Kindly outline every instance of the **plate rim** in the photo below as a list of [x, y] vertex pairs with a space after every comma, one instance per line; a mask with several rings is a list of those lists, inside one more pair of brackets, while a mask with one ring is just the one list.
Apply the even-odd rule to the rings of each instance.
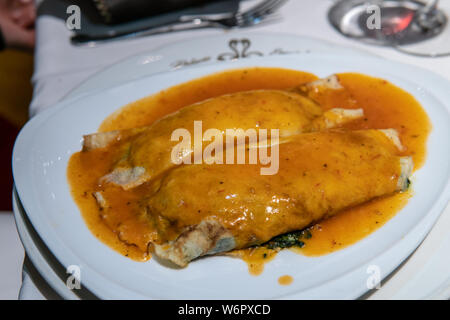
[[[187, 43], [198, 42], [206, 42], [209, 40], [217, 40], [226, 41], [238, 37], [267, 39], [272, 38], [280, 39], [279, 37], [301, 40], [305, 40], [317, 43], [320, 46], [333, 46], [333, 50], [337, 50], [338, 54], [350, 54], [360, 55], [383, 59], [383, 57], [367, 50], [348, 45], [341, 45], [325, 40], [287, 32], [278, 32], [274, 33], [266, 32], [255, 32], [239, 31], [231, 34], [227, 34], [200, 36], [194, 37], [184, 41], [178, 42], [171, 42], [157, 47], [149, 51], [143, 51], [124, 58], [115, 63], [103, 67], [97, 72], [87, 78], [84, 82], [79, 84], [70, 90], [60, 101], [80, 95], [95, 93], [97, 89], [85, 90], [86, 84], [94, 80], [100, 75], [106, 73], [119, 66], [136, 61], [145, 56], [159, 53], [164, 54], [164, 50], [177, 48]], [[124, 80], [123, 82], [128, 82], [138, 80], [142, 78], [160, 73], [172, 72], [176, 69], [171, 69], [170, 62], [165, 71], [151, 72], [133, 79]], [[108, 86], [101, 89], [104, 90], [115, 86]], [[218, 61], [213, 61], [208, 64], [214, 64]], [[162, 57], [158, 62], [165, 61]], [[311, 49], [306, 47], [305, 52]], [[186, 66], [182, 68], [188, 68], [192, 66]], [[216, 54], [220, 54], [219, 50]], [[192, 56], [187, 59], [192, 59]]]

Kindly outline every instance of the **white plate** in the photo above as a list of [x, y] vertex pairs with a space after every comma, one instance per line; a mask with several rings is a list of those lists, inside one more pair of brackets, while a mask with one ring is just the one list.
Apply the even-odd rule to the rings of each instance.
[[79, 290], [70, 290], [66, 285], [66, 281], [69, 275], [64, 268], [49, 251], [29, 222], [26, 212], [24, 212], [20, 200], [17, 196], [14, 187], [13, 194], [13, 209], [16, 225], [20, 238], [28, 257], [31, 261], [33, 265], [39, 273], [45, 279], [47, 283], [58, 295], [67, 300], [78, 300], [86, 292]]
[[[248, 55], [260, 54], [265, 56], [306, 55], [327, 53], [375, 56], [368, 51], [336, 45], [322, 40], [295, 35], [279, 33], [274, 34], [260, 33], [234, 32], [230, 34], [193, 38], [187, 41], [170, 44], [154, 50], [129, 57], [104, 69], [92, 76], [70, 92], [65, 98], [71, 98], [81, 94], [102, 90], [147, 76], [193, 66], [214, 64], [223, 61], [242, 58]], [[237, 40], [237, 43], [231, 42]]]
[[[134, 55], [105, 68], [87, 79], [67, 94], [64, 99], [71, 98], [96, 91], [100, 91], [130, 81], [162, 72], [167, 72], [201, 64], [217, 63], [217, 57], [226, 52], [239, 53], [242, 59], [242, 40], [250, 40], [247, 52], [259, 52], [265, 55], [307, 55], [313, 53], [326, 53], [333, 49], [334, 54], [346, 54], [376, 56], [367, 51], [341, 46], [337, 47], [333, 44], [322, 40], [295, 35], [279, 33], [274, 34], [262, 33], [235, 32], [230, 34], [192, 38], [188, 41], [169, 44], [151, 51]], [[17, 228], [28, 257], [44, 279], [60, 296], [66, 299], [93, 298], [92, 296], [79, 291], [75, 293], [67, 288], [61, 276], [65, 275], [67, 279], [64, 268], [48, 250], [29, 222], [26, 214], [22, 209], [22, 204], [14, 192], [13, 197], [13, 207]], [[241, 40], [236, 46], [231, 45], [231, 40]], [[183, 60], [186, 64], [180, 65]]]
[[[444, 103], [450, 100], [450, 87], [446, 80], [424, 70], [376, 58], [348, 55], [311, 54], [306, 56], [268, 56], [194, 67], [168, 73], [158, 74], [86, 96], [69, 99], [33, 118], [24, 128], [17, 139], [13, 157], [13, 171], [18, 193], [35, 228], [50, 249], [64, 266], [73, 265], [81, 266], [81, 282], [100, 298], [206, 298], [210, 299], [231, 298], [356, 298], [367, 291], [368, 265], [379, 265], [382, 277], [386, 276], [414, 250], [427, 234], [448, 201], [450, 193], [449, 178], [450, 151], [447, 146], [450, 133], [450, 115]], [[386, 79], [412, 93], [425, 108], [434, 126], [428, 142], [428, 156], [425, 166], [415, 174], [414, 195], [405, 208], [379, 230], [356, 244], [340, 251], [319, 258], [307, 258], [288, 251], [282, 252], [271, 262], [267, 264], [264, 273], [257, 277], [249, 275], [244, 261], [224, 257], [212, 257], [191, 263], [185, 270], [174, 270], [161, 266], [154, 260], [144, 263], [137, 263], [119, 255], [101, 243], [90, 233], [70, 195], [66, 179], [67, 162], [71, 154], [80, 149], [82, 135], [96, 130], [106, 116], [123, 105], [176, 84], [221, 70], [250, 66], [264, 66], [281, 67], [309, 71], [321, 76], [339, 72], [355, 71]], [[285, 273], [294, 277], [294, 283], [286, 287], [278, 285], [277, 278]]]

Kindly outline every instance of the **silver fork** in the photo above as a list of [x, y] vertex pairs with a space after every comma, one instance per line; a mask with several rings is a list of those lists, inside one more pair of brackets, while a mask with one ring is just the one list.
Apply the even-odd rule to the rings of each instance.
[[245, 27], [255, 25], [260, 23], [272, 13], [273, 13], [288, 0], [266, 0], [247, 10], [242, 12], [238, 12], [235, 14], [215, 18], [211, 16], [184, 16], [180, 17], [180, 22], [193, 22], [197, 24], [203, 24], [209, 27], [220, 27], [224, 28]]
[[115, 40], [142, 37], [162, 33], [213, 27], [226, 29], [247, 27], [259, 24], [267, 20], [280, 7], [288, 0], [266, 0], [244, 11], [233, 14], [199, 15], [182, 16], [175, 22], [170, 24], [143, 30], [123, 33], [117, 32], [113, 32], [106, 35], [94, 36], [79, 34], [72, 36], [71, 42], [76, 45], [85, 45], [94, 46], [98, 43], [102, 43]]

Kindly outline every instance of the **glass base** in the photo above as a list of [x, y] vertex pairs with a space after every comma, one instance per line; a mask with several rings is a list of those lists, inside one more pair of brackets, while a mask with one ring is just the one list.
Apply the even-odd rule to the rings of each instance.
[[407, 53], [430, 56], [435, 56], [450, 53], [450, 48], [444, 48], [444, 41], [438, 40], [436, 44], [432, 44], [431, 39], [438, 37], [443, 33], [449, 32], [447, 25], [447, 18], [445, 14], [442, 10], [436, 9], [426, 15], [425, 20], [419, 18], [421, 10], [425, 7], [425, 3], [413, 0], [395, 0], [377, 1], [357, 0], [342, 0], [333, 5], [329, 11], [328, 16], [329, 21], [339, 32], [348, 37], [354, 38], [368, 43], [395, 47], [401, 51]]

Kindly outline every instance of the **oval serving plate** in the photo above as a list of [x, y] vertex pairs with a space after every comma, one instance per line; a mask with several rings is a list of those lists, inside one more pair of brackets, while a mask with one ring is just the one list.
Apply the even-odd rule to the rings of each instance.
[[[450, 99], [450, 86], [446, 80], [427, 71], [377, 58], [348, 55], [311, 54], [307, 56], [288, 56], [256, 57], [217, 64], [193, 67], [147, 77], [85, 96], [68, 99], [33, 118], [22, 130], [16, 142], [13, 157], [13, 172], [17, 190], [34, 228], [63, 266], [76, 265], [80, 267], [81, 283], [97, 296], [104, 299], [157, 298], [188, 299], [244, 299], [297, 298], [348, 299], [357, 298], [367, 291], [368, 267], [377, 264], [383, 278], [392, 271], [419, 245], [431, 228], [450, 198], [450, 151], [447, 144], [450, 134], [450, 114], [446, 104]], [[265, 266], [265, 271], [258, 277], [250, 275], [243, 261], [227, 257], [213, 257], [198, 260], [182, 270], [173, 270], [161, 265], [153, 259], [145, 263], [135, 262], [118, 254], [96, 239], [87, 228], [71, 196], [66, 177], [67, 162], [71, 155], [80, 149], [83, 134], [95, 132], [105, 117], [125, 104], [174, 85], [218, 71], [251, 66], [288, 68], [311, 72], [321, 77], [340, 72], [359, 72], [388, 80], [412, 94], [423, 105], [431, 120], [433, 129], [429, 137], [427, 159], [424, 166], [414, 174], [414, 195], [403, 209], [380, 229], [354, 245], [328, 255], [312, 258], [285, 251]], [[280, 286], [277, 281], [278, 276], [290, 274], [296, 280], [289, 286]]]

